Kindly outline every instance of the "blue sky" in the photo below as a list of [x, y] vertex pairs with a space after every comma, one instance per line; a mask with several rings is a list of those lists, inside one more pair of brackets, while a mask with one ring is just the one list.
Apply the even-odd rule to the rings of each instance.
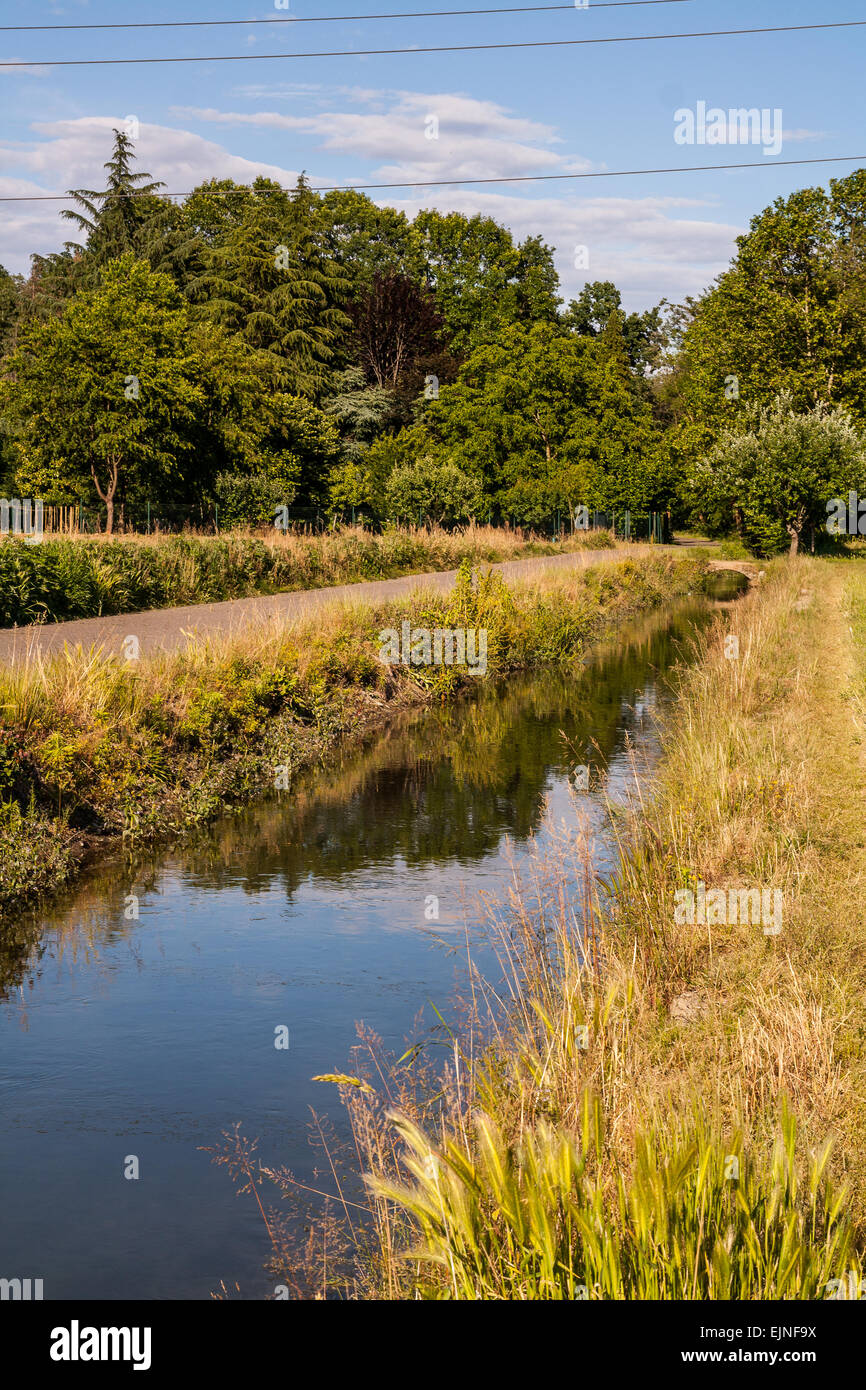
[[[58, 193], [75, 186], [100, 187], [112, 126], [138, 119], [140, 165], [178, 193], [213, 175], [247, 181], [260, 171], [290, 183], [303, 168], [314, 185], [592, 171], [756, 160], [758, 169], [516, 185], [398, 190], [370, 195], [412, 213], [425, 206], [489, 214], [509, 225], [518, 237], [538, 233], [554, 248], [566, 299], [588, 279], [614, 279], [631, 309], [701, 291], [732, 258], [735, 237], [774, 197], [848, 173], [856, 164], [785, 168], [779, 160], [866, 154], [866, 29], [551, 49], [86, 68], [1, 70], [0, 194]], [[814, 23], [866, 18], [859, 0], [723, 0], [606, 8], [590, 1], [588, 8], [530, 14], [108, 32], [1, 34], [0, 51], [5, 60], [163, 55], [287, 53], [320, 50], [508, 42]], [[147, 20], [279, 18], [486, 5], [492, 0], [292, 0], [289, 10], [217, 0], [152, 0], [134, 7], [101, 0], [16, 1], [0, 4], [1, 24], [130, 22]], [[782, 152], [767, 156], [760, 145], [675, 143], [674, 112], [702, 102], [710, 108], [782, 109]], [[30, 253], [55, 251], [70, 234], [52, 203], [0, 204], [0, 264], [26, 272]]]

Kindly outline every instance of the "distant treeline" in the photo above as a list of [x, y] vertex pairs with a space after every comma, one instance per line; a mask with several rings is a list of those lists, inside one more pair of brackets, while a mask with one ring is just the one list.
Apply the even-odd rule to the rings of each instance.
[[103, 192], [73, 191], [67, 215], [81, 239], [55, 255], [33, 257], [29, 278], [0, 273], [0, 484], [7, 494], [100, 509], [110, 531], [121, 504], [131, 515], [146, 505], [218, 507], [222, 525], [268, 523], [279, 506], [408, 521], [423, 515], [447, 525], [493, 514], [534, 525], [582, 505], [601, 510], [667, 511], [716, 531], [737, 529], [748, 544], [769, 551], [816, 530], [829, 497], [862, 477], [859, 429], [866, 415], [866, 171], [794, 194], [754, 218], [731, 266], [702, 297], [626, 315], [614, 284], [593, 281], [565, 306], [550, 248], [537, 235], [520, 242], [491, 218], [426, 210], [411, 219], [350, 189], [316, 195], [301, 177], [291, 191], [263, 177], [246, 187], [227, 180], [203, 182], [178, 206], [135, 163], [129, 136], [116, 131]]

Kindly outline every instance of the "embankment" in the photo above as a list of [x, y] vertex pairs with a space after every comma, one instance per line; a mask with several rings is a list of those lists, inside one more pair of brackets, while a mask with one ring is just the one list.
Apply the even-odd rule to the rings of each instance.
[[508, 589], [497, 575], [475, 576], [464, 566], [453, 594], [416, 592], [393, 604], [330, 608], [307, 623], [252, 629], [244, 634], [193, 643], [181, 651], [134, 663], [96, 651], [71, 653], [10, 668], [0, 675], [0, 697], [6, 714], [0, 740], [3, 854], [0, 863], [0, 905], [4, 913], [65, 883], [81, 864], [120, 845], [171, 840], [234, 806], [289, 786], [295, 770], [327, 757], [341, 739], [360, 738], [386, 723], [392, 710], [461, 694], [477, 679], [456, 667], [385, 665], [379, 658], [379, 632], [409, 621], [414, 628], [484, 628], [488, 634], [485, 680], [546, 662], [576, 660], [588, 645], [628, 616], [659, 605], [700, 586], [706, 568], [698, 560], [661, 558], [605, 564], [583, 570], [551, 573]]

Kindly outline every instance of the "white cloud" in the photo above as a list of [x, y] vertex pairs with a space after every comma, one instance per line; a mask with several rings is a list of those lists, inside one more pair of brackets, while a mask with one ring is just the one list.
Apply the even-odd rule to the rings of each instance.
[[[33, 123], [31, 127], [39, 138], [26, 145], [16, 141], [0, 145], [0, 161], [5, 169], [22, 171], [0, 176], [0, 196], [58, 194], [77, 187], [102, 188], [105, 162], [110, 149], [112, 128], [124, 128], [125, 115]], [[231, 154], [222, 146], [193, 133], [142, 121], [136, 148], [141, 167], [166, 185], [167, 193], [184, 193], [207, 178], [231, 178], [245, 183], [262, 174], [288, 185], [294, 184], [299, 171]], [[31, 253], [45, 254], [60, 249], [65, 240], [75, 239], [74, 225], [59, 216], [60, 203], [5, 204], [0, 233], [0, 262], [10, 270], [27, 273]]]
[[[299, 116], [272, 110], [246, 112], [180, 107], [172, 111], [181, 118], [204, 123], [291, 131], [317, 137], [319, 149], [379, 162], [371, 171], [371, 179], [412, 183], [444, 178], [488, 178], [543, 171], [574, 172], [593, 167], [587, 158], [564, 155], [549, 147], [562, 142], [553, 127], [513, 115], [496, 103], [452, 93], [370, 92], [356, 89], [351, 93], [357, 109], [306, 112]], [[358, 104], [377, 109], [357, 110]]]
[[[8, 165], [16, 165], [33, 173], [61, 179], [63, 189], [83, 183], [98, 187], [103, 175], [102, 167], [110, 150], [112, 128], [123, 128], [128, 116], [106, 116], [33, 123], [31, 129], [43, 138], [25, 146], [21, 144], [0, 146], [0, 158]], [[135, 151], [140, 165], [158, 179], [163, 179], [171, 192], [183, 192], [207, 177], [229, 177], [249, 179], [261, 174], [280, 179], [294, 178], [297, 174], [283, 167], [230, 154], [222, 147], [191, 132], [149, 123], [141, 120]]]
[[[562, 183], [507, 193], [474, 187], [370, 193], [377, 202], [402, 208], [411, 217], [421, 206], [488, 215], [508, 225], [518, 239], [537, 234], [555, 249], [565, 299], [575, 296], [586, 279], [612, 279], [622, 289], [628, 308], [643, 308], [664, 296], [675, 300], [703, 289], [730, 260], [739, 228], [713, 219], [715, 206], [703, 200], [679, 196], [605, 196], [584, 184]], [[552, 128], [516, 117], [497, 105], [460, 96], [354, 91], [356, 103], [385, 109], [289, 117], [277, 112], [206, 114], [211, 125], [298, 130], [320, 137], [323, 152], [350, 150], [359, 160], [390, 159], [358, 183], [387, 181], [423, 182], [440, 178], [504, 177], [513, 172], [564, 172], [584, 161], [549, 148], [559, 140]], [[101, 187], [112, 127], [122, 127], [126, 118], [105, 116], [36, 123], [32, 142], [7, 142], [0, 152], [6, 175], [0, 179], [0, 193], [7, 196], [62, 192], [71, 187]], [[165, 183], [167, 192], [183, 193], [209, 177], [228, 177], [247, 183], [259, 173], [291, 186], [299, 171], [237, 155], [191, 131], [142, 122], [137, 147], [141, 167]], [[59, 217], [59, 203], [6, 203], [0, 233], [0, 261], [9, 269], [27, 272], [31, 252], [49, 253], [75, 234], [71, 225]], [[424, 117], [439, 114], [440, 142], [424, 140]], [[574, 248], [580, 244], [589, 247], [589, 270], [574, 268]], [[328, 173], [310, 173], [311, 184], [325, 186], [347, 182]], [[394, 111], [402, 112], [403, 128], [394, 125]], [[445, 139], [455, 142], [449, 155]]]
[[784, 142], [804, 142], [828, 139], [832, 137], [832, 132], [814, 131], [806, 129], [799, 129], [793, 130], [783, 129], [783, 138]]
[[[429, 198], [387, 199], [388, 204], [402, 208], [410, 218], [423, 206], [486, 215], [509, 226], [518, 240], [534, 234], [553, 247], [564, 300], [576, 297], [585, 281], [612, 280], [622, 292], [626, 309], [637, 310], [652, 306], [663, 297], [676, 301], [700, 292], [727, 266], [735, 250], [734, 240], [742, 229], [725, 223], [678, 215], [679, 211], [694, 210], [707, 206], [700, 200], [677, 197], [582, 196], [570, 192], [560, 197], [528, 197], [464, 189], [444, 190]], [[587, 247], [590, 262], [586, 270], [575, 268], [576, 247]]]

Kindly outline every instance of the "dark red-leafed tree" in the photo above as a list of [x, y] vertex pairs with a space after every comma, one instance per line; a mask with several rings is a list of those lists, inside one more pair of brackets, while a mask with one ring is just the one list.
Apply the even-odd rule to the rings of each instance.
[[350, 309], [358, 359], [369, 381], [380, 387], [394, 389], [402, 375], [420, 360], [433, 356], [441, 347], [440, 336], [443, 325], [432, 291], [399, 272], [376, 273], [369, 287]]

